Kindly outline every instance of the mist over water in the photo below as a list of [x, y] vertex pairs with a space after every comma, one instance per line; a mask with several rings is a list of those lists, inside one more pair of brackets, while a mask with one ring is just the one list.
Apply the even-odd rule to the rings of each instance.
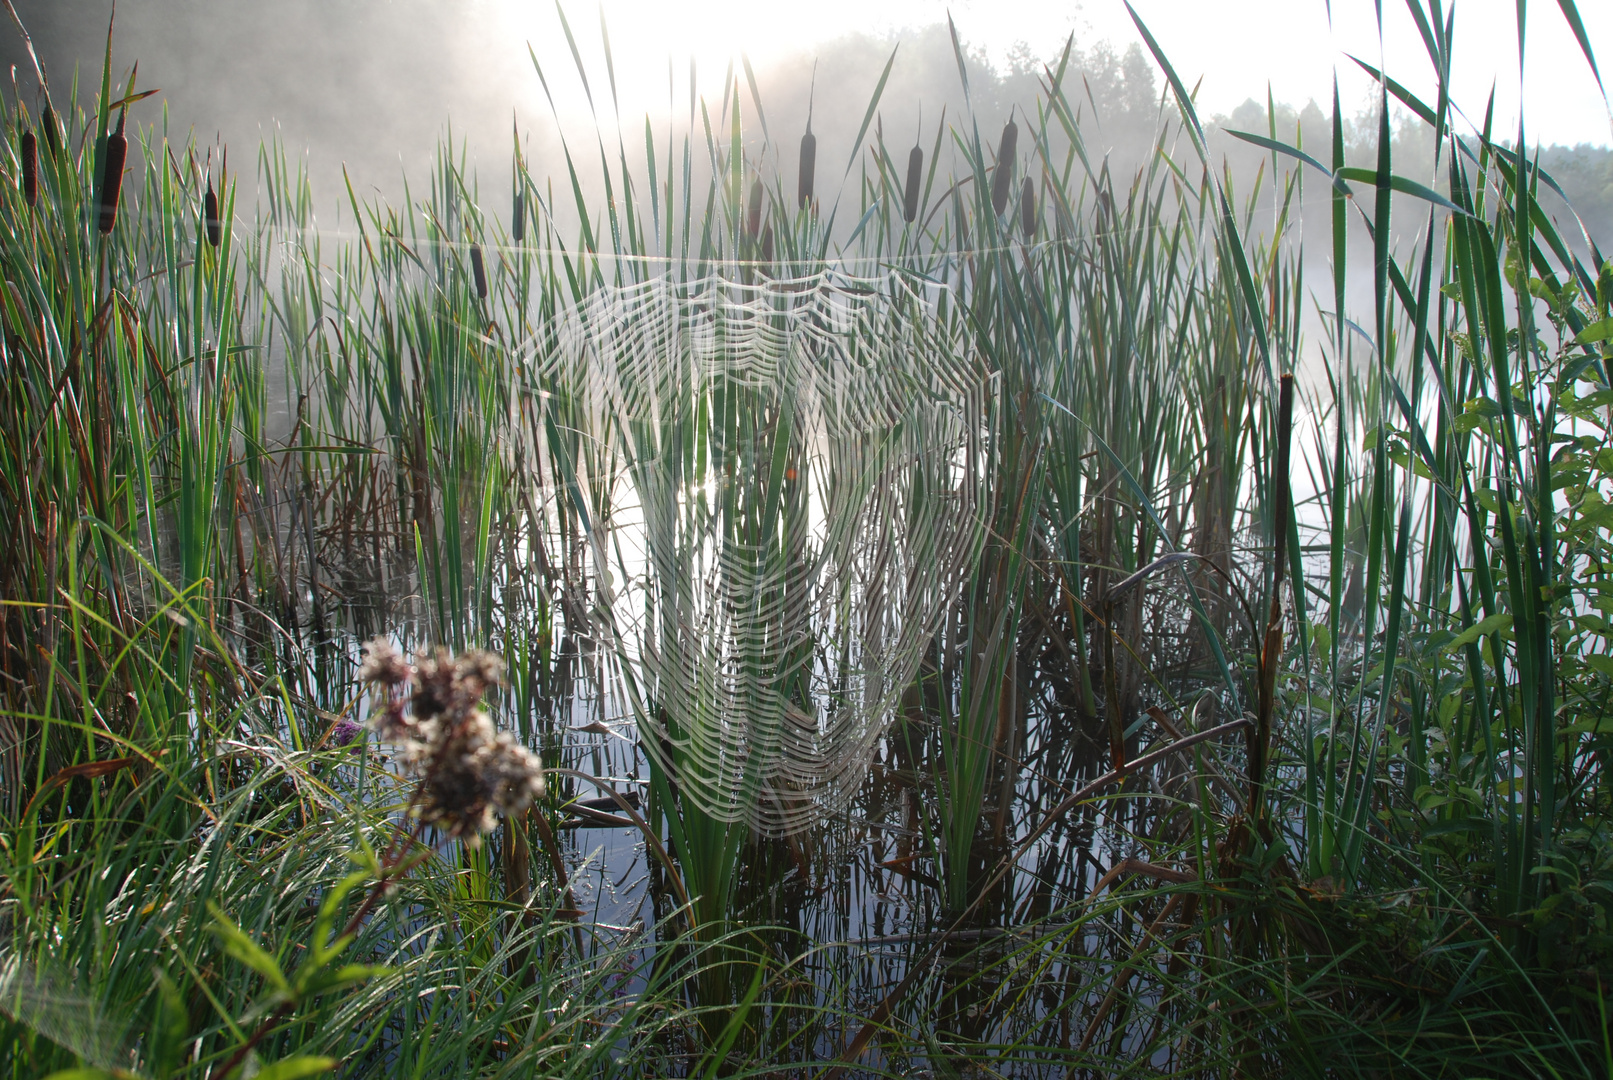
[[[117, 5], [111, 68], [120, 89], [138, 62], [137, 90], [162, 90], [131, 109], [131, 121], [181, 145], [193, 135], [199, 153], [228, 147], [230, 171], [240, 185], [239, 217], [251, 215], [259, 146], [278, 142], [291, 162], [306, 164], [322, 229], [347, 216], [346, 182], [364, 202], [379, 197], [395, 207], [426, 190], [439, 147], [447, 141], [477, 179], [484, 209], [507, 220], [513, 130], [518, 130], [530, 171], [555, 183], [554, 213], [566, 235], [576, 223], [563, 147], [567, 145], [588, 202], [603, 206], [599, 159], [623, 155], [642, 176], [646, 122], [658, 143], [691, 137], [700, 171], [707, 128], [727, 128], [719, 113], [729, 94], [739, 92], [747, 163], [792, 201], [800, 137], [810, 119], [817, 141], [817, 195], [826, 212], [839, 207], [836, 232], [843, 237], [858, 217], [858, 179], [880, 145], [898, 171], [916, 141], [929, 168], [939, 145], [938, 177], [965, 171], [942, 124], [994, 146], [1001, 126], [1012, 114], [1034, 126], [1039, 88], [1070, 46], [1065, 83], [1093, 169], [1109, 168], [1122, 191], [1149, 156], [1161, 126], [1175, 118], [1174, 106], [1162, 102], [1155, 63], [1137, 47], [1060, 36], [1018, 44], [994, 61], [982, 46], [963, 38], [968, 94], [945, 22], [879, 32], [804, 30], [800, 45], [759, 56], [752, 67], [756, 94], [738, 56], [725, 70], [644, 41], [631, 9], [604, 7], [615, 63], [608, 62], [597, 5], [573, 4], [564, 11], [588, 80], [586, 88], [561, 30], [532, 40], [533, 15], [491, 0], [283, 0], [270, 4], [231, 0], [125, 0]], [[14, 0], [62, 108], [77, 76], [83, 103], [96, 93], [113, 0]], [[1591, 235], [1606, 247], [1613, 238], [1613, 150], [1584, 145], [1546, 148], [1542, 161], [1567, 190]], [[1327, 137], [1326, 103], [1278, 100], [1277, 134], [1322, 153]], [[0, 29], [0, 59], [13, 71], [16, 98], [36, 109], [42, 102], [23, 41], [8, 18]], [[1250, 186], [1266, 154], [1224, 136], [1211, 142]], [[1266, 133], [1270, 123], [1263, 103], [1250, 100], [1211, 126]], [[1410, 136], [1395, 171], [1421, 177], [1432, 157]], [[859, 157], [853, 147], [887, 61], [889, 75]], [[1370, 103], [1345, 101], [1346, 116], [1359, 111], [1362, 144], [1376, 133]], [[1050, 123], [1055, 161], [1069, 151], [1056, 123]]]
[[[760, 112], [742, 69], [691, 68], [689, 56], [667, 55], [656, 72], [616, 70], [621, 97], [614, 101], [595, 10], [568, 12], [590, 80], [591, 105], [565, 44], [511, 37], [511, 23], [499, 4], [418, 1], [296, 0], [272, 4], [191, 0], [125, 0], [117, 6], [111, 69], [120, 88], [138, 62], [137, 90], [163, 91], [132, 108], [130, 120], [181, 143], [193, 132], [198, 148], [228, 146], [232, 174], [251, 178], [259, 144], [278, 140], [293, 161], [306, 160], [321, 217], [345, 200], [343, 169], [361, 199], [379, 194], [395, 205], [403, 201], [404, 177], [416, 192], [425, 186], [439, 143], [450, 136], [480, 180], [483, 198], [504, 215], [513, 127], [519, 127], [532, 172], [567, 183], [560, 131], [569, 139], [585, 191], [597, 189], [596, 139], [613, 144], [619, 129], [628, 158], [642, 163], [645, 119], [662, 140], [669, 124], [703, 144], [702, 106], [715, 119], [726, 92], [740, 87], [747, 158], [793, 183], [799, 139], [809, 116], [818, 142], [818, 197], [829, 205], [849, 172], [848, 196], [855, 202], [855, 168], [848, 169], [852, 148], [884, 65], [897, 52], [866, 146], [882, 131], [893, 158], [918, 141], [930, 157], [940, 123], [956, 124], [972, 109], [988, 142], [1014, 109], [1034, 111], [1038, 79], [1064, 48], [1064, 40], [1038, 42], [1013, 54], [1001, 71], [965, 41], [971, 94], [967, 106], [953, 49], [944, 23], [882, 37], [856, 31], [753, 66]], [[1075, 43], [1070, 71], [1091, 70], [1092, 107], [1105, 115], [1085, 133], [1096, 152], [1136, 158], [1152, 137], [1159, 104], [1152, 65], [1138, 52], [1118, 57], [1106, 43]], [[66, 105], [76, 73], [82, 102], [95, 94], [113, 4], [108, 0], [63, 5], [49, 0], [18, 0], [17, 11], [31, 35], [59, 108]], [[0, 37], [0, 59], [14, 70], [17, 96], [36, 110], [42, 102], [21, 37], [8, 21]], [[618, 66], [632, 20], [615, 14]], [[548, 93], [533, 64], [529, 46], [543, 64]], [[944, 140], [941, 173], [955, 155]]]
[[[717, 64], [644, 40], [645, 25], [622, 5], [574, 4], [540, 14], [495, 0], [295, 0], [267, 4], [230, 0], [122, 0], [111, 39], [114, 91], [161, 89], [131, 108], [130, 122], [213, 159], [227, 149], [238, 222], [251, 222], [260, 201], [259, 148], [279, 146], [291, 167], [307, 169], [318, 230], [337, 234], [351, 227], [348, 185], [360, 201], [400, 207], [424, 199], [444, 147], [462, 162], [484, 213], [510, 226], [514, 134], [533, 178], [546, 178], [549, 192], [531, 220], [550, 214], [562, 243], [573, 245], [580, 221], [570, 170], [595, 221], [606, 212], [601, 161], [629, 164], [641, 210], [648, 204], [646, 135], [657, 144], [658, 187], [688, 140], [696, 180], [709, 174], [708, 138], [726, 143], [732, 96], [738, 94], [746, 169], [793, 206], [801, 135], [809, 124], [817, 140], [816, 196], [836, 242], [846, 241], [863, 210], [862, 177], [881, 166], [900, 174], [915, 143], [936, 178], [925, 213], [934, 211], [952, 178], [970, 172], [957, 147], [958, 138], [994, 149], [1003, 123], [1017, 117], [1031, 153], [1031, 132], [1045, 128], [1049, 159], [1079, 176], [1107, 173], [1121, 198], [1161, 144], [1191, 183], [1202, 173], [1152, 59], [1137, 46], [1065, 36], [1016, 44], [997, 59], [964, 37], [962, 67], [946, 22], [892, 30], [804, 31], [799, 44]], [[1276, 117], [1252, 98], [1225, 115], [1207, 114], [1211, 149], [1242, 199], [1254, 194], [1253, 233], [1270, 232], [1285, 195], [1275, 170], [1295, 167], [1225, 133], [1238, 130], [1278, 136], [1326, 158], [1331, 129], [1327, 102], [1276, 103]], [[62, 109], [77, 78], [81, 104], [96, 95], [113, 1], [14, 0]], [[1580, 221], [1548, 190], [1541, 200], [1575, 250], [1613, 247], [1613, 149], [1587, 145], [1543, 148], [1540, 162], [1566, 190]], [[1292, 202], [1298, 221], [1284, 242], [1305, 247], [1306, 278], [1313, 289], [1331, 279], [1326, 180], [1308, 174]], [[1425, 126], [1401, 110], [1396, 119], [1394, 171], [1440, 187]], [[1347, 157], [1352, 165], [1375, 168], [1376, 98], [1345, 103]], [[8, 19], [0, 31], [0, 54], [15, 78], [14, 97], [35, 110], [43, 103], [22, 37]], [[1084, 165], [1055, 119], [1037, 113], [1045, 84], [1058, 71], [1080, 127]], [[1320, 374], [1326, 300], [1305, 308], [1302, 371]], [[1394, 210], [1395, 249], [1404, 256], [1421, 237], [1422, 216], [1404, 200]], [[1358, 310], [1371, 303], [1370, 278], [1353, 277], [1347, 300]], [[1352, 232], [1352, 261], [1371, 259], [1366, 237]]]
[[[181, 143], [192, 130], [199, 147], [220, 143], [231, 149], [231, 169], [239, 176], [253, 174], [259, 143], [279, 139], [294, 158], [306, 155], [322, 211], [338, 192], [344, 164], [360, 194], [378, 189], [392, 199], [402, 195], [402, 175], [423, 184], [438, 139], [451, 128], [485, 163], [508, 158], [512, 110], [530, 109], [538, 90], [521, 42], [492, 47], [493, 5], [405, 0], [376, 3], [347, 0], [289, 0], [268, 4], [228, 0], [124, 0], [118, 5], [112, 48], [114, 78], [122, 82], [139, 62], [137, 89], [161, 88], [162, 93], [136, 106], [131, 117], [145, 127], [156, 126]], [[76, 71], [83, 101], [95, 93], [113, 5], [107, 0], [62, 4], [47, 0], [22, 0], [15, 5], [34, 42], [59, 105], [64, 105]], [[34, 79], [27, 53], [7, 18], [0, 54], [14, 69], [22, 100], [34, 102]]]

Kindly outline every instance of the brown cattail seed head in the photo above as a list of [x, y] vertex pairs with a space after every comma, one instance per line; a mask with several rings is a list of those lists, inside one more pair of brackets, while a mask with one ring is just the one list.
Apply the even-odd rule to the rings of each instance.
[[511, 235], [514, 242], [518, 244], [524, 241], [525, 227], [524, 198], [522, 193], [517, 191], [514, 196], [513, 202]]
[[761, 224], [763, 188], [759, 178], [754, 180], [750, 190], [747, 217], [747, 233], [753, 240], [758, 236]]
[[919, 206], [920, 188], [923, 160], [923, 150], [918, 146], [914, 146], [910, 152], [904, 192], [903, 207], [904, 220], [911, 224], [916, 218]]
[[25, 130], [22, 135], [20, 149], [23, 193], [26, 203], [31, 207], [36, 204], [38, 192], [38, 168], [37, 141], [34, 133]]
[[116, 224], [121, 186], [127, 152], [127, 140], [123, 133], [126, 113], [120, 112], [117, 130], [108, 137], [105, 148], [104, 165], [101, 181], [99, 228], [100, 234], [109, 235]]
[[1014, 170], [1017, 145], [1017, 126], [1011, 118], [1002, 130], [992, 188], [992, 202], [994, 213], [999, 217], [1006, 211]]
[[481, 248], [473, 243], [470, 248], [470, 255], [476, 292], [479, 299], [485, 299], [488, 291], [485, 269]]
[[798, 205], [805, 207], [812, 201], [814, 192], [816, 140], [810, 129], [810, 122], [807, 129], [801, 140], [798, 179]]
[[220, 243], [221, 236], [218, 201], [209, 176], [208, 186], [203, 201], [204, 222], [208, 244], [216, 249]]
[[42, 111], [40, 121], [40, 125], [46, 150], [53, 158], [58, 151], [58, 137], [55, 114], [47, 102]]
[[1030, 177], [1026, 177], [1022, 183], [1020, 203], [1020, 221], [1023, 238], [1027, 243], [1033, 239], [1035, 232], [1037, 215], [1036, 213], [1034, 185]]

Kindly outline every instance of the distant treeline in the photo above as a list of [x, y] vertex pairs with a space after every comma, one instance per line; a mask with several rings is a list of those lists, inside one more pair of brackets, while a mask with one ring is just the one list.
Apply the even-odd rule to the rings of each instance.
[[[113, 55], [115, 72], [140, 62], [142, 87], [161, 86], [169, 129], [234, 146], [236, 167], [250, 171], [259, 140], [277, 136], [294, 156], [306, 153], [319, 210], [333, 209], [342, 192], [342, 167], [359, 188], [401, 200], [403, 176], [423, 181], [445, 128], [464, 146], [490, 197], [509, 164], [511, 110], [527, 142], [534, 173], [564, 174], [554, 127], [523, 41], [510, 41], [490, 6], [417, 0], [282, 0], [272, 5], [223, 5], [195, 0], [146, 0], [120, 6]], [[767, 127], [745, 91], [747, 157], [791, 175], [810, 107], [822, 172], [819, 192], [833, 198], [882, 66], [897, 51], [877, 112], [880, 132], [892, 153], [919, 141], [929, 148], [939, 122], [994, 131], [1013, 113], [1034, 122], [1039, 88], [1063, 58], [1066, 41], [1021, 42], [1000, 64], [966, 42], [967, 101], [945, 22], [884, 35], [853, 31], [755, 71]], [[1136, 45], [1073, 41], [1063, 72], [1068, 98], [1079, 110], [1087, 153], [1119, 175], [1131, 174], [1153, 147], [1159, 126], [1176, 118], [1150, 59]], [[95, 70], [103, 54], [112, 0], [13, 0], [60, 96], [77, 70]], [[1613, 150], [1588, 144], [1541, 147], [1540, 164], [1558, 181], [1593, 238], [1605, 248], [1613, 245]], [[1279, 139], [1300, 141], [1323, 157], [1330, 137], [1326, 103], [1279, 104], [1275, 124]], [[1428, 180], [1433, 147], [1420, 120], [1403, 113], [1393, 147], [1397, 173]], [[1371, 166], [1376, 129], [1369, 101], [1346, 102], [1350, 163]], [[15, 65], [20, 89], [32, 86], [32, 64], [9, 19], [0, 34], [0, 64]], [[1216, 144], [1232, 161], [1235, 179], [1251, 182], [1264, 153], [1227, 137]], [[1266, 107], [1251, 99], [1212, 126], [1267, 133]], [[678, 59], [672, 107], [675, 121], [687, 124], [687, 71]], [[723, 71], [700, 70], [699, 91], [714, 109], [723, 92]], [[664, 117], [668, 101], [623, 104], [623, 128], [630, 131], [647, 106]], [[1578, 237], [1554, 194], [1543, 193], [1543, 206], [1563, 221], [1565, 236]], [[576, 75], [567, 67], [546, 73], [553, 86], [570, 86]], [[143, 122], [162, 123], [152, 108]]]

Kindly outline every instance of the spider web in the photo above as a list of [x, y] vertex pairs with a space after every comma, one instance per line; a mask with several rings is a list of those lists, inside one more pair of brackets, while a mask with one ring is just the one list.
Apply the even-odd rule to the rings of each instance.
[[[964, 479], [963, 457], [978, 435], [987, 381], [969, 361], [963, 335], [936, 302], [898, 276], [860, 280], [827, 273], [808, 278], [752, 283], [719, 276], [602, 288], [556, 315], [539, 366], [557, 409], [583, 437], [571, 469], [573, 494], [585, 507], [602, 599], [594, 618], [619, 659], [643, 749], [702, 813], [770, 835], [796, 831], [843, 809], [861, 785], [873, 750], [897, 713], [981, 539], [976, 493]], [[624, 487], [637, 498], [638, 521], [613, 516], [609, 494]], [[638, 552], [637, 566], [616, 581], [609, 566], [612, 550]]]

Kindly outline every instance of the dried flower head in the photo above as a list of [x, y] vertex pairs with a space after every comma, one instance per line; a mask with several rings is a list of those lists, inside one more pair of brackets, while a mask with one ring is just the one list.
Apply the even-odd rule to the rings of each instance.
[[[386, 703], [370, 721], [382, 739], [402, 744], [404, 767], [419, 780], [411, 811], [424, 822], [472, 843], [495, 826], [496, 816], [518, 814], [545, 791], [541, 760], [507, 733], [497, 731], [490, 716], [479, 706], [488, 689], [502, 682], [504, 662], [491, 652], [471, 651], [456, 657], [444, 649], [420, 653], [411, 667], [389, 641], [378, 639], [367, 644], [360, 677], [385, 689]], [[405, 686], [413, 691], [407, 698], [402, 694]]]
[[544, 792], [540, 761], [505, 732], [496, 732], [487, 713], [474, 709], [455, 724], [440, 726], [441, 736], [434, 744], [413, 746], [408, 759], [422, 778], [414, 812], [423, 820], [455, 837], [473, 837], [493, 829], [498, 814], [511, 815], [519, 813]]
[[502, 660], [494, 654], [474, 649], [456, 657], [441, 647], [431, 653], [422, 652], [418, 655], [414, 672], [415, 690], [413, 705], [416, 716], [422, 719], [430, 719], [445, 714], [462, 715], [479, 704], [490, 688], [501, 684], [504, 668]]
[[370, 717], [369, 724], [383, 741], [402, 742], [419, 736], [420, 732], [406, 712], [407, 691], [413, 676], [413, 670], [397, 647], [389, 639], [378, 637], [366, 643], [363, 648], [364, 657], [358, 672], [359, 680], [376, 688], [380, 698], [380, 706]]
[[359, 681], [366, 683], [380, 683], [390, 688], [403, 686], [413, 678], [413, 670], [395, 644], [389, 638], [377, 637], [363, 645], [363, 657], [358, 673]]

